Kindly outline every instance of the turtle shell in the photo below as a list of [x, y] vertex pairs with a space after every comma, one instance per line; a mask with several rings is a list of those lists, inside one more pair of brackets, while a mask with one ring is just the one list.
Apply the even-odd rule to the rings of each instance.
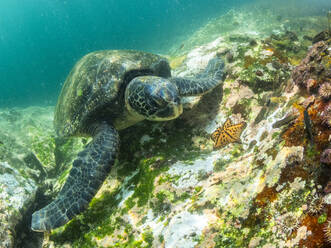
[[78, 61], [71, 71], [66, 80], [61, 91], [55, 110], [54, 125], [57, 134], [61, 136], [80, 135], [88, 134], [88, 128], [94, 123], [102, 121], [112, 122], [124, 112], [124, 93], [126, 85], [136, 76], [147, 75], [153, 75], [163, 77], [171, 77], [170, 67], [166, 59], [158, 55], [144, 52], [129, 50], [106, 50], [93, 52], [88, 54]]

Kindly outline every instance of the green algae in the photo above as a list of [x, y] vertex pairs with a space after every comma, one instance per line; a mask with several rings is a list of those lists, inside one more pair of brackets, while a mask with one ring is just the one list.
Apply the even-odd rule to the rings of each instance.
[[[166, 132], [164, 133], [159, 129], [153, 129], [153, 137], [160, 137], [157, 139], [153, 139], [145, 143], [138, 147], [134, 145], [140, 138], [136, 133], [144, 133], [136, 130], [132, 134], [130, 129], [126, 137], [130, 137], [131, 143], [141, 154], [149, 157], [144, 159], [134, 158], [128, 154], [133, 151], [131, 146], [126, 146], [124, 154], [125, 155], [124, 159], [126, 160], [131, 159], [132, 163], [125, 162], [125, 168], [129, 167], [133, 164], [138, 164], [138, 172], [134, 177], [131, 182], [135, 186], [133, 194], [125, 201], [126, 209], [128, 210], [135, 206], [141, 207], [147, 204], [150, 198], [154, 197], [153, 193], [155, 178], [169, 169], [165, 165], [167, 161], [171, 160], [172, 161], [182, 160], [186, 163], [189, 163], [197, 157], [201, 155], [201, 151], [193, 147], [192, 139], [193, 135], [191, 129], [187, 128], [183, 128], [181, 123], [175, 121], [168, 125], [173, 125], [177, 128], [169, 128], [165, 124]], [[158, 180], [158, 184], [161, 184], [165, 182], [171, 182], [176, 183], [180, 176], [170, 176], [169, 174], [165, 174]], [[143, 128], [146, 133], [152, 128], [150, 126], [138, 127]], [[180, 199], [186, 198], [188, 196], [182, 195]], [[150, 156], [151, 154], [147, 151], [153, 151], [153, 156]], [[121, 173], [121, 175], [124, 171], [128, 172], [124, 168]], [[162, 142], [162, 139], [166, 139], [166, 142]]]
[[83, 214], [76, 217], [64, 226], [52, 232], [50, 240], [54, 241], [58, 244], [63, 244], [67, 242], [73, 243], [73, 247], [80, 247], [79, 245], [85, 244], [91, 245], [85, 247], [96, 247], [95, 241], [92, 241], [92, 237], [103, 237], [106, 235], [113, 233], [116, 228], [121, 226], [122, 222], [120, 218], [112, 218], [116, 213], [116, 207], [119, 202], [116, 198], [116, 196], [119, 192], [120, 189], [116, 189], [115, 191], [111, 192], [106, 191], [99, 197], [92, 200], [89, 207]]
[[229, 88], [225, 88], [223, 91], [223, 96], [225, 97], [229, 95], [230, 95], [231, 91], [231, 89]]
[[276, 132], [278, 131], [272, 133], [272, 139], [280, 138], [280, 132]]
[[230, 161], [227, 159], [226, 159], [221, 158], [217, 160], [214, 164], [214, 171], [217, 172], [223, 170], [224, 168]]
[[309, 159], [315, 159], [319, 157], [320, 155], [320, 151], [318, 151], [316, 146], [314, 145], [308, 145], [305, 150], [306, 156]]
[[[284, 70], [278, 69], [280, 70], [273, 69], [266, 65], [262, 65], [266, 62], [258, 61], [248, 66], [240, 74], [239, 79], [241, 81], [252, 89], [254, 93], [260, 93], [264, 91], [268, 91], [273, 90], [273, 91], [280, 87], [281, 83], [289, 77], [289, 73]], [[266, 64], [272, 64], [271, 63]]]
[[[56, 167], [53, 169], [57, 171], [57, 172], [65, 170], [72, 162], [76, 157], [78, 152], [81, 151], [88, 142], [91, 139], [81, 138], [71, 138], [73, 137], [67, 138], [57, 137], [55, 140], [55, 147], [54, 152]], [[54, 170], [50, 176], [55, 176], [56, 173]]]
[[252, 113], [251, 109], [254, 103], [253, 99], [251, 98], [244, 98], [240, 100], [239, 100], [231, 110], [231, 115], [240, 113], [245, 120], [249, 120], [250, 119], [251, 111]]
[[243, 154], [244, 150], [243, 145], [241, 144], [236, 143], [233, 145], [233, 149], [230, 152], [231, 158], [230, 156], [230, 161], [235, 159], [236, 158], [240, 157]]
[[156, 176], [160, 174], [162, 170], [158, 170], [151, 168], [151, 165], [157, 161], [158, 161], [159, 157], [152, 157], [152, 158], [141, 160], [139, 166], [139, 171], [135, 177], [134, 182], [135, 180], [136, 186], [133, 195], [128, 198], [125, 203], [128, 209], [130, 209], [137, 204], [139, 208], [140, 207], [146, 205], [152, 194], [154, 187], [154, 180]]
[[164, 242], [164, 237], [161, 233], [158, 237], [159, 242], [162, 243]]
[[147, 229], [142, 235], [143, 242], [144, 240], [147, 244], [147, 247], [151, 247], [154, 239], [152, 230], [149, 228], [147, 228]]
[[298, 39], [294, 33], [288, 31], [278, 35], [271, 35], [263, 41], [258, 43], [256, 47], [252, 48], [244, 43], [237, 44], [236, 49], [237, 56], [236, 54], [235, 60], [242, 70], [229, 75], [232, 79], [238, 79], [241, 83], [245, 84], [252, 89], [254, 93], [260, 93], [266, 91], [276, 91], [280, 86], [284, 82], [288, 79], [290, 75], [288, 65], [290, 63], [295, 64], [303, 58], [307, 50], [307, 45], [301, 45], [296, 40]]
[[327, 221], [327, 217], [328, 217], [326, 213], [324, 213], [318, 217], [318, 223], [321, 224], [325, 223]]
[[152, 201], [150, 205], [150, 206], [152, 209], [154, 214], [157, 215], [169, 212], [170, 211], [170, 207], [169, 200], [171, 201], [174, 199], [174, 195], [171, 192], [167, 191], [159, 191], [155, 196], [155, 201]]
[[158, 181], [159, 186], [160, 185], [167, 182], [170, 183], [174, 183], [178, 181], [178, 178], [179, 180], [181, 176], [179, 175], [173, 175], [166, 173], [163, 175], [161, 175]]
[[235, 247], [245, 247], [244, 244], [244, 235], [243, 230], [237, 229], [239, 228], [234, 228], [230, 226], [224, 224], [218, 231], [219, 231], [217, 235], [214, 239], [215, 244], [215, 248]]
[[35, 153], [38, 158], [42, 163], [45, 167], [53, 167], [54, 165], [55, 160], [53, 154], [54, 148], [55, 150], [55, 144], [54, 137], [50, 137], [50, 139], [42, 140], [40, 140], [36, 135], [32, 141], [32, 149]]

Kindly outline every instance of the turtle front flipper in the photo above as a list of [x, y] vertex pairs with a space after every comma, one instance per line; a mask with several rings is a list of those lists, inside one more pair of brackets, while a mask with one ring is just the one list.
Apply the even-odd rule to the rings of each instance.
[[224, 63], [221, 58], [215, 57], [209, 61], [207, 66], [204, 71], [198, 74], [194, 77], [182, 77], [184, 78], [177, 77], [173, 77], [168, 80], [177, 85], [179, 92], [181, 96], [192, 96], [205, 94], [214, 88], [218, 85], [223, 81], [225, 75], [224, 68]]
[[112, 127], [105, 123], [98, 125], [93, 132], [93, 140], [87, 145], [85, 149], [78, 154], [78, 158], [73, 163], [73, 165], [68, 177], [62, 189], [55, 200], [45, 207], [40, 210], [33, 213], [32, 218], [31, 229], [35, 231], [47, 231], [62, 226], [75, 216], [85, 210], [91, 200], [100, 188], [105, 179], [109, 173], [118, 153], [119, 139], [117, 131]]

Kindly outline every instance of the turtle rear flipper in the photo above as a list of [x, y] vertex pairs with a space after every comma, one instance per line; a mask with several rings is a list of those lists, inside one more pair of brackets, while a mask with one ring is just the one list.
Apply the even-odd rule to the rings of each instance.
[[221, 83], [224, 78], [225, 74], [224, 69], [224, 62], [221, 58], [215, 57], [209, 61], [207, 66], [204, 71], [198, 74], [194, 77], [174, 77], [170, 78], [170, 81], [177, 85], [179, 92], [181, 96], [192, 96], [205, 94], [214, 88]]
[[104, 123], [96, 127], [93, 140], [87, 145], [85, 149], [78, 154], [78, 158], [73, 163], [73, 165], [65, 184], [55, 200], [48, 205], [32, 215], [31, 229], [35, 231], [47, 231], [62, 226], [75, 216], [85, 210], [91, 200], [100, 188], [105, 179], [109, 173], [118, 153], [119, 139], [117, 131], [112, 127], [105, 123]]

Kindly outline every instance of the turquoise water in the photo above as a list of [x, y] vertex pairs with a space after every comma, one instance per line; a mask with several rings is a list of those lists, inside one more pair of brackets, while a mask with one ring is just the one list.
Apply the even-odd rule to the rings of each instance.
[[[64, 80], [73, 65], [80, 57], [89, 52], [102, 49], [136, 49], [166, 54], [169, 48], [175, 44], [183, 41], [186, 37], [211, 19], [221, 15], [230, 9], [255, 1], [242, 0], [104, 0], [0, 0], [0, 107], [13, 106], [44, 105], [54, 105]], [[300, 1], [300, 8], [311, 9], [307, 2]], [[327, 0], [312, 1], [316, 7], [318, 2], [327, 3]], [[267, 7], [275, 1], [263, 1]], [[283, 8], [286, 8], [290, 1], [286, 1]], [[316, 9], [321, 10], [320, 5]]]
[[233, 6], [240, 4], [245, 1], [197, 0], [103, 0], [47, 0], [1, 0], [0, 6], [0, 107], [9, 106], [44, 105], [55, 104], [62, 83], [73, 65], [80, 57], [89, 52], [102, 49], [137, 49], [161, 53], [165, 53], [174, 42], [179, 41], [187, 34], [212, 18], [223, 13]]

